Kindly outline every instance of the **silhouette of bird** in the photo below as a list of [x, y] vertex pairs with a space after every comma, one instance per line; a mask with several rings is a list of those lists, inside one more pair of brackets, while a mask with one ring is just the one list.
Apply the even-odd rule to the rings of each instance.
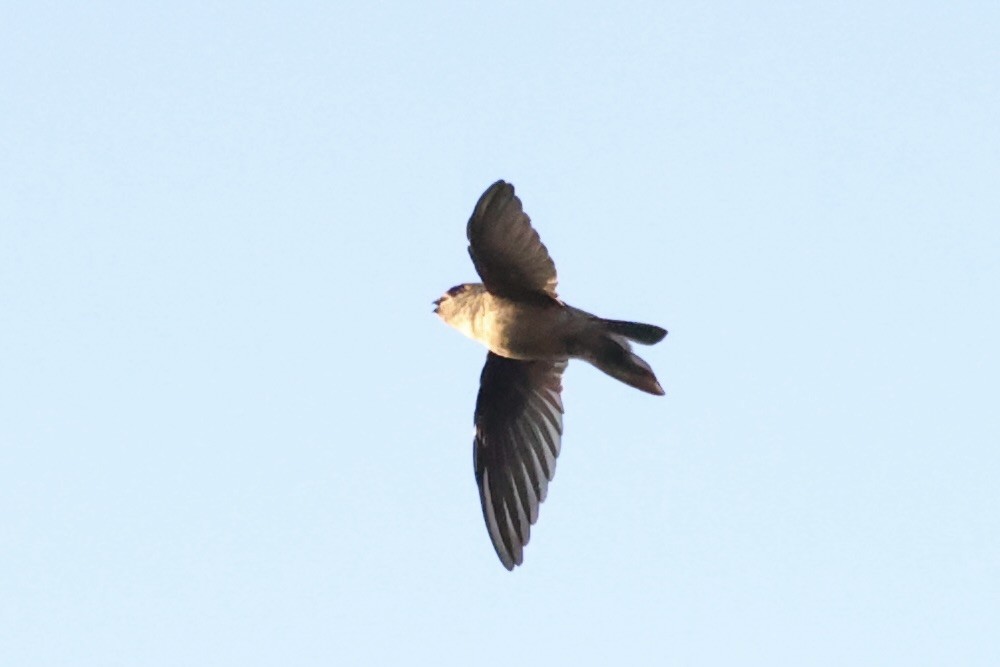
[[435, 301], [435, 311], [446, 323], [490, 349], [482, 371], [475, 411], [474, 466], [485, 523], [498, 557], [508, 571], [523, 563], [523, 551], [553, 475], [561, 443], [562, 425], [561, 378], [569, 359], [582, 359], [612, 377], [654, 396], [665, 394], [649, 365], [632, 351], [630, 341], [650, 345], [662, 340], [668, 331], [655, 325], [601, 318], [563, 303], [556, 294], [557, 277], [554, 263], [531, 224], [512, 185], [501, 180], [490, 186], [478, 200], [467, 226], [469, 253], [482, 282], [456, 285]]

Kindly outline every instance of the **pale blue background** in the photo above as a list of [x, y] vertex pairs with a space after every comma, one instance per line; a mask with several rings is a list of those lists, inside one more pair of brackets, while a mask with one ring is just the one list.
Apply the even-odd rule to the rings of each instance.
[[[831, 3], [373, 3], [9, 3], [0, 19], [0, 659], [2, 665], [993, 665], [1000, 664], [1000, 354], [1000, 3], [835, 2]], [[464, 225], [481, 190], [500, 177], [513, 181], [557, 263], [565, 299], [600, 314], [652, 321], [672, 330], [664, 344], [642, 350], [668, 392], [664, 399], [643, 395], [577, 362], [565, 376], [566, 431], [558, 471], [521, 569], [509, 574], [498, 564], [482, 524], [471, 462], [472, 412], [484, 350], [438, 322], [430, 302], [451, 285], [476, 278], [465, 250]]]

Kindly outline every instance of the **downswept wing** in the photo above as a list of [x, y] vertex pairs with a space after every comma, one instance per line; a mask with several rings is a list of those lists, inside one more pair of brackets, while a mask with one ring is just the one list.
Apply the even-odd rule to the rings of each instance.
[[562, 425], [561, 378], [567, 361], [520, 361], [499, 356], [490, 352], [483, 368], [475, 415], [474, 465], [484, 519], [497, 554], [508, 571], [523, 562], [523, 548], [529, 541], [531, 526], [537, 521], [540, 503], [546, 498], [548, 482], [552, 480], [561, 442]]
[[554, 263], [536, 231], [531, 225], [529, 216], [524, 213], [520, 199], [516, 196], [512, 185], [500, 180], [488, 188], [478, 201], [467, 226], [470, 256], [488, 291], [499, 296], [514, 298], [540, 293], [556, 299], [557, 276]]

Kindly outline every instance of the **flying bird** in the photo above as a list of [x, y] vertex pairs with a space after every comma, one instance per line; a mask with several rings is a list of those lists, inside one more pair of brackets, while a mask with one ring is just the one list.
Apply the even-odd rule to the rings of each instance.
[[474, 466], [484, 519], [497, 556], [508, 571], [523, 563], [523, 551], [554, 473], [562, 432], [561, 378], [569, 359], [582, 359], [612, 377], [652, 395], [665, 394], [649, 365], [633, 353], [629, 341], [651, 345], [663, 340], [668, 331], [654, 325], [600, 318], [562, 302], [556, 294], [556, 267], [511, 185], [500, 179], [482, 194], [467, 225], [468, 250], [482, 282], [456, 285], [435, 301], [435, 312], [446, 323], [490, 349], [482, 371], [475, 409]]

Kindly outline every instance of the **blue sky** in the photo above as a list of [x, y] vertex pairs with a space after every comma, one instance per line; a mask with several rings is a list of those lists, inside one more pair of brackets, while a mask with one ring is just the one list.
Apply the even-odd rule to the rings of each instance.
[[[0, 478], [0, 663], [7, 665], [523, 664], [832, 665], [1000, 663], [1000, 418], [998, 408], [1000, 297], [1000, 6], [993, 2], [697, 3], [173, 3], [38, 3], [8, 5], [0, 27]], [[566, 372], [564, 450], [521, 569], [509, 574], [497, 561], [482, 523], [472, 471], [472, 412], [484, 350], [437, 321], [430, 303], [449, 286], [474, 279], [463, 230], [478, 195], [498, 177], [513, 182], [559, 269], [561, 296], [600, 315], [654, 322], [671, 330], [665, 342], [644, 351], [668, 395], [646, 396], [576, 362]]]

